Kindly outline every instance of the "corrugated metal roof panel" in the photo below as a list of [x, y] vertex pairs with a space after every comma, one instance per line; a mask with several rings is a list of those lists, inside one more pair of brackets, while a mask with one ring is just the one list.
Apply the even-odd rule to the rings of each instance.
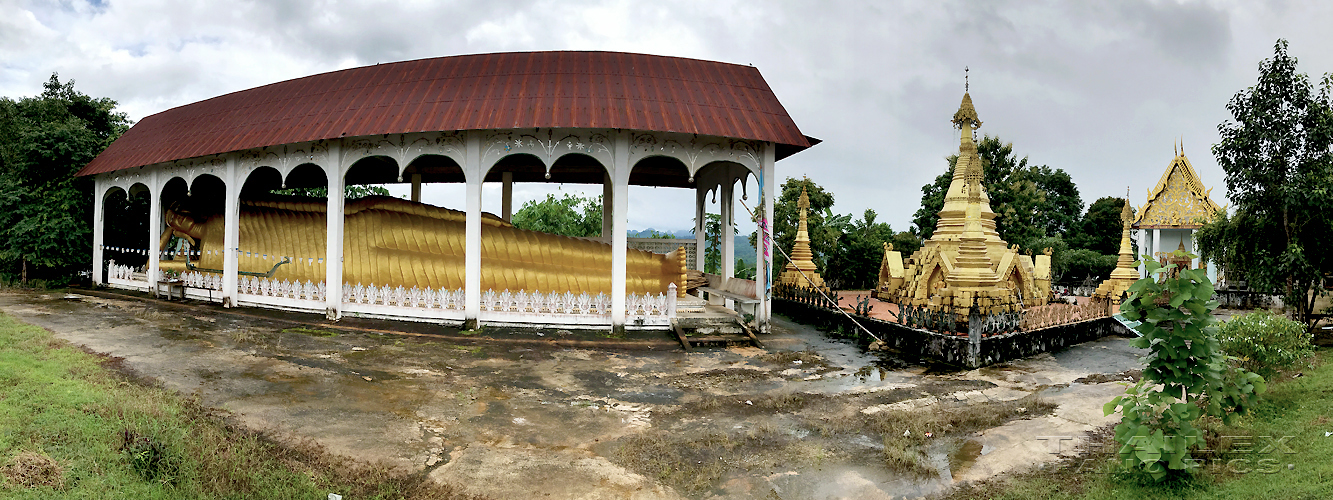
[[532, 52], [470, 55], [406, 61], [324, 73], [231, 93], [146, 116], [78, 173], [89, 175], [174, 160], [275, 145], [353, 136], [434, 131], [525, 128], [613, 128], [689, 133], [775, 142], [792, 153], [811, 146], [754, 67], [664, 56], [605, 52]]

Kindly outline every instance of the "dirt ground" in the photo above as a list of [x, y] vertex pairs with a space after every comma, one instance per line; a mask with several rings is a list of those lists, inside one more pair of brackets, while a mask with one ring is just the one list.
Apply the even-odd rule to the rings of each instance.
[[329, 323], [320, 316], [158, 301], [102, 292], [45, 293], [0, 290], [0, 310], [48, 329], [75, 344], [123, 358], [128, 366], [204, 403], [233, 412], [246, 425], [283, 435], [314, 439], [335, 452], [367, 460], [388, 462], [492, 498], [648, 499], [667, 498], [913, 498], [939, 492], [960, 481], [972, 481], [1043, 463], [1073, 452], [1085, 432], [1111, 422], [1100, 409], [1141, 366], [1137, 350], [1116, 336], [1004, 365], [968, 371], [865, 350], [779, 317], [763, 349], [744, 347], [684, 352], [662, 332], [607, 339], [601, 332], [487, 330], [473, 335], [436, 325], [350, 320]]

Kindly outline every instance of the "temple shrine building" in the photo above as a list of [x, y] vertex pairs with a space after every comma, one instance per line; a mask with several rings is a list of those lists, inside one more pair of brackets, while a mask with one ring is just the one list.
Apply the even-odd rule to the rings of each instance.
[[[1211, 189], [1205, 187], [1182, 150], [1177, 149], [1175, 156], [1168, 165], [1157, 185], [1148, 191], [1146, 204], [1139, 208], [1132, 226], [1140, 254], [1146, 253], [1153, 256], [1166, 266], [1172, 253], [1179, 249], [1198, 255], [1194, 239], [1194, 231], [1199, 228], [1218, 211], [1224, 209], [1210, 199]], [[1217, 269], [1213, 263], [1206, 263], [1210, 280], [1217, 281]], [[1199, 258], [1190, 261], [1190, 267], [1197, 268], [1201, 265]], [[1140, 275], [1147, 275], [1143, 266], [1139, 266]]]
[[[612, 52], [529, 52], [453, 56], [374, 65], [314, 75], [234, 92], [144, 117], [77, 174], [93, 179], [95, 203], [92, 264], [96, 283], [155, 292], [163, 281], [183, 282], [184, 296], [235, 305], [325, 313], [332, 320], [346, 315], [463, 324], [562, 325], [623, 329], [667, 326], [685, 292], [687, 269], [702, 269], [706, 196], [719, 198], [724, 234], [732, 234], [736, 196], [750, 199], [761, 220], [756, 270], [757, 324], [766, 331], [771, 311], [773, 205], [777, 162], [820, 142], [801, 133], [756, 67], [692, 59]], [[515, 228], [510, 222], [512, 184], [528, 182], [603, 185], [603, 223], [600, 237], [571, 238]], [[695, 239], [636, 242], [626, 236], [630, 185], [694, 189], [696, 209], [679, 217], [695, 220]], [[113, 225], [124, 214], [107, 213], [111, 197], [147, 197], [146, 234]], [[377, 197], [348, 200], [339, 195], [349, 185], [411, 184], [411, 200]], [[456, 207], [437, 207], [419, 202], [422, 184], [457, 183], [467, 187]], [[502, 214], [482, 213], [483, 183], [502, 185]], [[734, 274], [734, 238], [721, 238], [724, 279]], [[274, 191], [296, 188], [327, 188], [327, 198], [275, 196]]]

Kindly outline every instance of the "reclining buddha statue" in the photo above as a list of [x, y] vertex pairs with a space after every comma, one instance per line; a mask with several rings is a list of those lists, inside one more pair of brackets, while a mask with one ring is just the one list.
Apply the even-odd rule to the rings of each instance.
[[[346, 201], [343, 246], [343, 279], [345, 283], [410, 288], [457, 289], [465, 287], [465, 213], [383, 195]], [[611, 246], [603, 242], [519, 229], [491, 214], [483, 214], [481, 250], [481, 288], [495, 290], [588, 293], [611, 293]], [[269, 197], [241, 201], [239, 228], [239, 271], [245, 275], [265, 275], [277, 280], [322, 282], [325, 278], [326, 202], [321, 198]], [[168, 229], [162, 236], [164, 249], [171, 235], [187, 238], [198, 255], [187, 260], [162, 260], [163, 270], [221, 272], [224, 226], [222, 214], [199, 216], [176, 204], [166, 214]], [[649, 294], [667, 293], [669, 284], [677, 283], [679, 295], [685, 292], [685, 249], [680, 248], [666, 255], [627, 249], [626, 293]]]

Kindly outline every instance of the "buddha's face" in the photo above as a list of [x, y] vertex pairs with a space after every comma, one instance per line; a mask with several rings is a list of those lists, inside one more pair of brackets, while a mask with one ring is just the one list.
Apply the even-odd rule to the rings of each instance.
[[174, 209], [166, 212], [166, 221], [168, 225], [176, 231], [184, 234], [196, 240], [202, 239], [203, 235], [203, 228], [188, 212], [178, 211]]

